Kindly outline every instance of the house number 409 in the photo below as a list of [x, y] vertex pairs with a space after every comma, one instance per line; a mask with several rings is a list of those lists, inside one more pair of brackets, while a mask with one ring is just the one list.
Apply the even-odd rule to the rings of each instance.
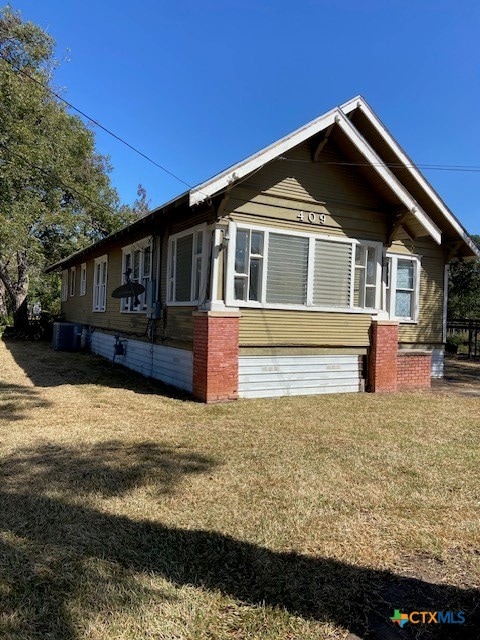
[[314, 212], [306, 212], [302, 211], [298, 213], [297, 218], [300, 221], [308, 222], [313, 224], [317, 223], [322, 225], [326, 223], [326, 214], [318, 214]]

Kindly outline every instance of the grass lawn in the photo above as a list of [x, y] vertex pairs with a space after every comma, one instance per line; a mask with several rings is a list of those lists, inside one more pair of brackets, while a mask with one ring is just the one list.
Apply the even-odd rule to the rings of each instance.
[[[479, 479], [480, 397], [426, 392], [387, 395], [355, 394], [240, 401], [224, 405], [204, 406], [181, 396], [168, 396], [162, 387], [92, 356], [54, 352], [42, 344], [0, 341], [0, 637], [9, 639], [98, 640], [219, 640], [312, 640], [350, 638], [480, 638], [480, 484]], [[388, 621], [395, 611], [465, 611], [467, 624], [406, 624], [402, 630]]]

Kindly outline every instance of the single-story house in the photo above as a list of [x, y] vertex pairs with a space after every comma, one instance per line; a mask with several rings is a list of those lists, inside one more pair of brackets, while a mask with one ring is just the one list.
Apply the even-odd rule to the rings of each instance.
[[[480, 254], [469, 235], [360, 95], [332, 110], [230, 168], [163, 205], [127, 227], [49, 267], [48, 271], [62, 270], [62, 310], [67, 321], [82, 325], [83, 339], [91, 350], [144, 374], [186, 390], [205, 402], [257, 397], [364, 391], [386, 391], [429, 386], [431, 378], [443, 375], [448, 263], [453, 260], [475, 258]], [[131, 273], [130, 281], [146, 287], [142, 295], [116, 299], [111, 292], [127, 281], [127, 273]]]

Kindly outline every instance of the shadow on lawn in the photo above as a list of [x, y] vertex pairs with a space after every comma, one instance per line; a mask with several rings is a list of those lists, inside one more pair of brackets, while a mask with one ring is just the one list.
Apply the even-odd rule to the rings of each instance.
[[[158, 493], [172, 492], [184, 473], [207, 472], [215, 463], [185, 450], [178, 454], [170, 449], [143, 445], [124, 451], [112, 442], [105, 450], [106, 461], [101, 460], [101, 446], [85, 452], [59, 448], [24, 451], [5, 459], [1, 465], [0, 519], [2, 534], [0, 538], [0, 563], [3, 575], [0, 629], [4, 637], [26, 638], [47, 637], [59, 640], [78, 638], [80, 632], [72, 610], [91, 616], [136, 610], [144, 597], [151, 603], [168, 597], [150, 589], [140, 577], [153, 574], [164, 577], [176, 585], [191, 585], [220, 592], [246, 604], [279, 607], [303, 618], [334, 622], [361, 637], [381, 640], [424, 637], [427, 630], [437, 639], [478, 638], [478, 614], [479, 590], [466, 590], [399, 576], [391, 572], [352, 566], [335, 560], [274, 551], [210, 531], [190, 530], [168, 527], [156, 522], [109, 514], [88, 506], [88, 494], [121, 495], [134, 486], [160, 487]], [[440, 610], [465, 611], [468, 625], [407, 625], [401, 630], [389, 621], [395, 608], [405, 611]], [[83, 494], [84, 504], [79, 504], [78, 494]]]
[[445, 359], [445, 381], [455, 384], [480, 384], [480, 361], [459, 356], [455, 357], [451, 356]]
[[40, 393], [31, 387], [20, 385], [0, 382], [0, 421], [10, 422], [22, 420], [26, 417], [27, 411], [37, 408], [44, 408], [50, 406], [51, 403], [40, 397]]
[[51, 387], [68, 384], [75, 385], [91, 384], [131, 390], [137, 393], [162, 395], [182, 400], [192, 400], [190, 395], [178, 389], [141, 375], [119, 364], [114, 364], [102, 357], [90, 354], [54, 351], [46, 342], [32, 342], [3, 338], [3, 342], [17, 364], [37, 387]]

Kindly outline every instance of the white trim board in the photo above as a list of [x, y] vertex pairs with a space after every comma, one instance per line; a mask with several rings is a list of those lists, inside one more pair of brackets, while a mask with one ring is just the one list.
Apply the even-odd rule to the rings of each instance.
[[400, 161], [432, 200], [447, 220], [473, 252], [480, 257], [480, 250], [472, 241], [467, 232], [455, 216], [428, 182], [402, 148], [396, 141], [385, 126], [362, 96], [358, 95], [340, 106], [339, 109], [346, 115], [350, 113], [356, 109], [360, 109], [385, 142], [396, 155]]
[[[400, 199], [429, 235], [439, 244], [441, 243], [441, 230], [418, 204], [413, 197], [390, 170], [378, 154], [369, 144], [346, 116], [356, 109], [361, 109], [386, 143], [394, 152], [399, 160], [415, 179], [419, 185], [432, 200], [440, 212], [474, 254], [480, 256], [480, 252], [458, 220], [441, 199], [391, 135], [361, 95], [357, 96], [338, 107], [331, 110], [263, 149], [190, 190], [189, 195], [190, 207], [203, 202], [215, 194], [230, 187], [249, 174], [316, 134], [336, 123], [344, 122], [343, 131], [354, 145], [368, 160], [386, 183]], [[348, 122], [348, 130], [344, 120]], [[364, 153], [368, 150], [367, 157]]]
[[389, 188], [399, 199], [425, 230], [437, 243], [441, 245], [441, 231], [386, 165], [381, 158], [361, 135], [340, 108], [335, 108], [330, 111], [269, 146], [198, 186], [190, 190], [190, 207], [199, 204], [220, 191], [234, 185], [239, 180], [306, 140], [334, 124], [338, 124], [345, 136], [366, 159]]
[[203, 183], [193, 188], [190, 192], [190, 206], [198, 204], [252, 172], [274, 159], [283, 153], [300, 144], [312, 136], [334, 124], [339, 109], [335, 108], [268, 146], [244, 160], [236, 164]]

